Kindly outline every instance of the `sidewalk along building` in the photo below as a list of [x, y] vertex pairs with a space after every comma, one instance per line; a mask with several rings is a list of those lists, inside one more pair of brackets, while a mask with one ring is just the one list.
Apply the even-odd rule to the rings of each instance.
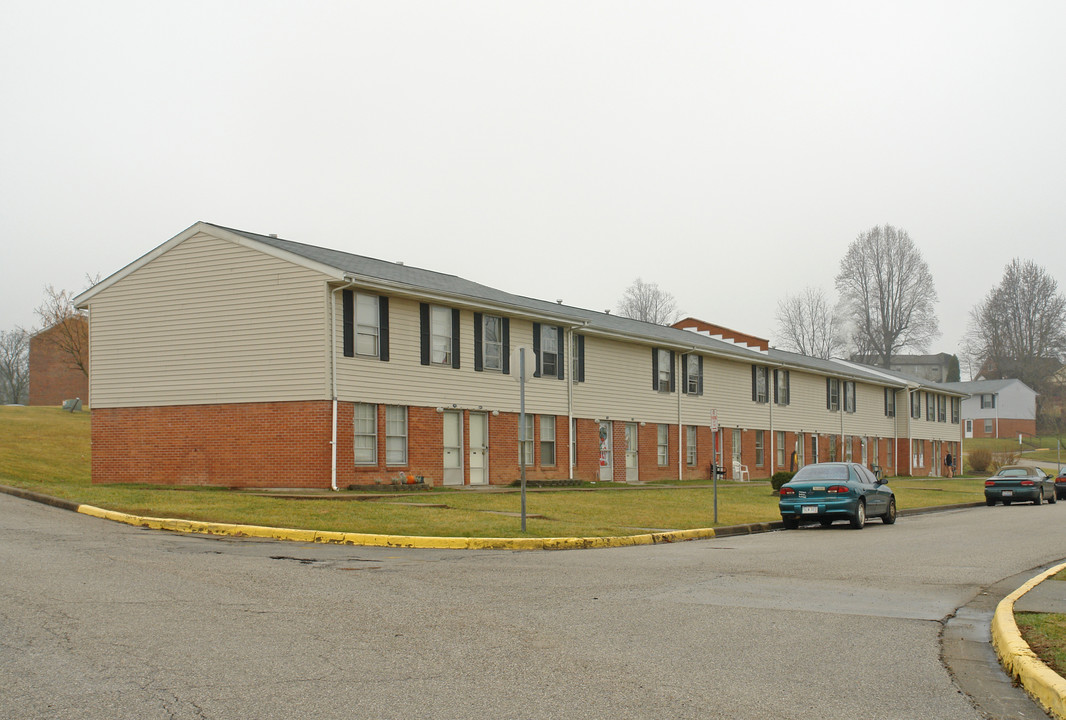
[[1036, 401], [1037, 393], [1019, 379], [998, 379], [951, 383], [944, 385], [952, 390], [966, 395], [962, 402], [962, 415], [964, 426], [964, 437], [969, 438], [1016, 438], [1020, 435], [1031, 437], [1036, 435]]
[[[933, 474], [939, 470], [932, 453], [911, 455], [912, 441], [958, 444], [959, 419], [915, 422], [904, 413], [913, 396], [935, 398], [934, 407], [956, 406], [958, 392], [849, 363], [819, 360], [771, 349], [767, 343], [696, 321], [685, 327], [666, 327], [509, 293], [451, 275], [200, 222], [162, 244], [75, 299], [90, 317], [93, 480], [256, 487], [341, 487], [389, 482], [413, 474], [435, 485], [507, 484], [519, 478], [522, 459], [532, 480], [572, 478], [616, 482], [709, 477], [712, 464], [725, 469], [725, 477], [766, 478], [778, 470], [831, 459], [850, 459], [884, 467], [888, 473]], [[533, 371], [525, 387], [527, 425], [520, 433], [517, 348], [529, 350]], [[718, 417], [719, 432], [711, 434], [711, 413]]]

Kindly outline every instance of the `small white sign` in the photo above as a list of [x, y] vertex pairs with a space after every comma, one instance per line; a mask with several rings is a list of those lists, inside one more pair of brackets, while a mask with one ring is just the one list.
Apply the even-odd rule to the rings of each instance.
[[719, 423], [716, 409], [712, 409], [710, 415], [710, 428], [712, 432], [719, 432]]
[[514, 347], [511, 351], [509, 358], [510, 372], [510, 376], [517, 382], [521, 380], [521, 355], [524, 351], [525, 358], [524, 379], [528, 381], [533, 378], [536, 368], [536, 356], [532, 349], [527, 346], [518, 345]]

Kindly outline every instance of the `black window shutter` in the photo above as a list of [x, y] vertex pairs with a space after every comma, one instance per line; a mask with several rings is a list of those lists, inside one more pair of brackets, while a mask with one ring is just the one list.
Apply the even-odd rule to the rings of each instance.
[[564, 342], [565, 335], [562, 327], [557, 327], [557, 346], [558, 350], [557, 357], [557, 377], [561, 380], [565, 378], [565, 368], [566, 348]]
[[682, 354], [680, 357], [680, 368], [681, 394], [688, 394], [688, 370], [689, 354]]
[[857, 412], [857, 390], [855, 382], [851, 382], [851, 408], [852, 412]]
[[452, 309], [452, 367], [456, 369], [460, 368], [460, 311], [457, 309]]
[[676, 392], [676, 385], [675, 378], [676, 370], [675, 351], [669, 351], [670, 363], [670, 392]]
[[790, 379], [790, 370], [785, 370], [783, 371], [785, 382], [785, 392], [784, 396], [783, 401], [785, 405], [790, 405], [790, 394], [791, 390]]
[[757, 366], [752, 364], [751, 368], [752, 380], [751, 393], [752, 397], [752, 401], [758, 402], [757, 383]]
[[345, 289], [347, 290], [342, 290], [343, 342], [343, 355], [346, 357], [354, 357], [355, 340], [354, 335], [354, 291]]
[[503, 318], [502, 321], [502, 369], [504, 374], [509, 374], [510, 370], [509, 360], [510, 358], [509, 333], [509, 318]]
[[652, 348], [652, 384], [653, 390], [657, 391], [659, 390], [658, 379], [658, 351], [656, 348]]
[[884, 412], [885, 416], [889, 416], [889, 407], [888, 394], [889, 390], [886, 386], [884, 389], [883, 387], [884, 401]]
[[533, 323], [533, 351], [536, 359], [536, 363], [534, 373], [534, 377], [541, 377], [540, 351], [540, 341], [541, 323]]
[[577, 382], [585, 382], [585, 338], [583, 335], [579, 335], [574, 337], [577, 342], [578, 367], [574, 370], [576, 374], [575, 378]]
[[698, 355], [698, 395], [702, 396], [704, 394], [703, 371], [703, 357]]
[[430, 306], [426, 303], [420, 303], [420, 361], [422, 365], [430, 365]]
[[473, 315], [474, 319], [473, 333], [474, 351], [474, 371], [479, 372], [483, 371], [483, 350], [482, 346], [483, 336], [483, 317], [482, 313], [475, 312]]
[[779, 370], [774, 368], [773, 373], [773, 403], [778, 404], [779, 402], [780, 395], [779, 382]]
[[826, 377], [826, 402], [827, 410], [832, 410], [831, 399], [831, 378]]
[[381, 361], [389, 361], [389, 301], [388, 297], [379, 297], [379, 357]]

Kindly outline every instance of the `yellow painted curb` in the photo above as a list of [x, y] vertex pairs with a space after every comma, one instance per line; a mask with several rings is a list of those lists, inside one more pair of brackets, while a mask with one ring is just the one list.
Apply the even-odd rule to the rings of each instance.
[[1066, 680], [1046, 666], [1032, 651], [1021, 635], [1014, 618], [1014, 605], [1017, 600], [1045, 580], [1066, 568], [1066, 562], [1050, 569], [1029, 581], [1002, 600], [997, 606], [991, 625], [993, 647], [1007, 672], [1025, 688], [1045, 709], [1061, 719], [1066, 720]]
[[401, 547], [435, 549], [480, 549], [547, 550], [585, 549], [660, 544], [715, 537], [715, 529], [708, 528], [611, 537], [503, 538], [428, 537], [320, 531], [231, 524], [136, 516], [86, 505], [78, 505], [77, 512], [95, 517], [142, 527], [180, 532], [263, 538], [294, 541], [384, 547]]

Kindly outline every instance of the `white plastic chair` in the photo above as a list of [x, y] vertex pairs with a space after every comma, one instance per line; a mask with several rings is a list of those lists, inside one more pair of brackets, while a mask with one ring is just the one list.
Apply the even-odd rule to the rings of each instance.
[[735, 480], [748, 481], [750, 480], [750, 475], [747, 466], [736, 462], [733, 462], [733, 477]]

